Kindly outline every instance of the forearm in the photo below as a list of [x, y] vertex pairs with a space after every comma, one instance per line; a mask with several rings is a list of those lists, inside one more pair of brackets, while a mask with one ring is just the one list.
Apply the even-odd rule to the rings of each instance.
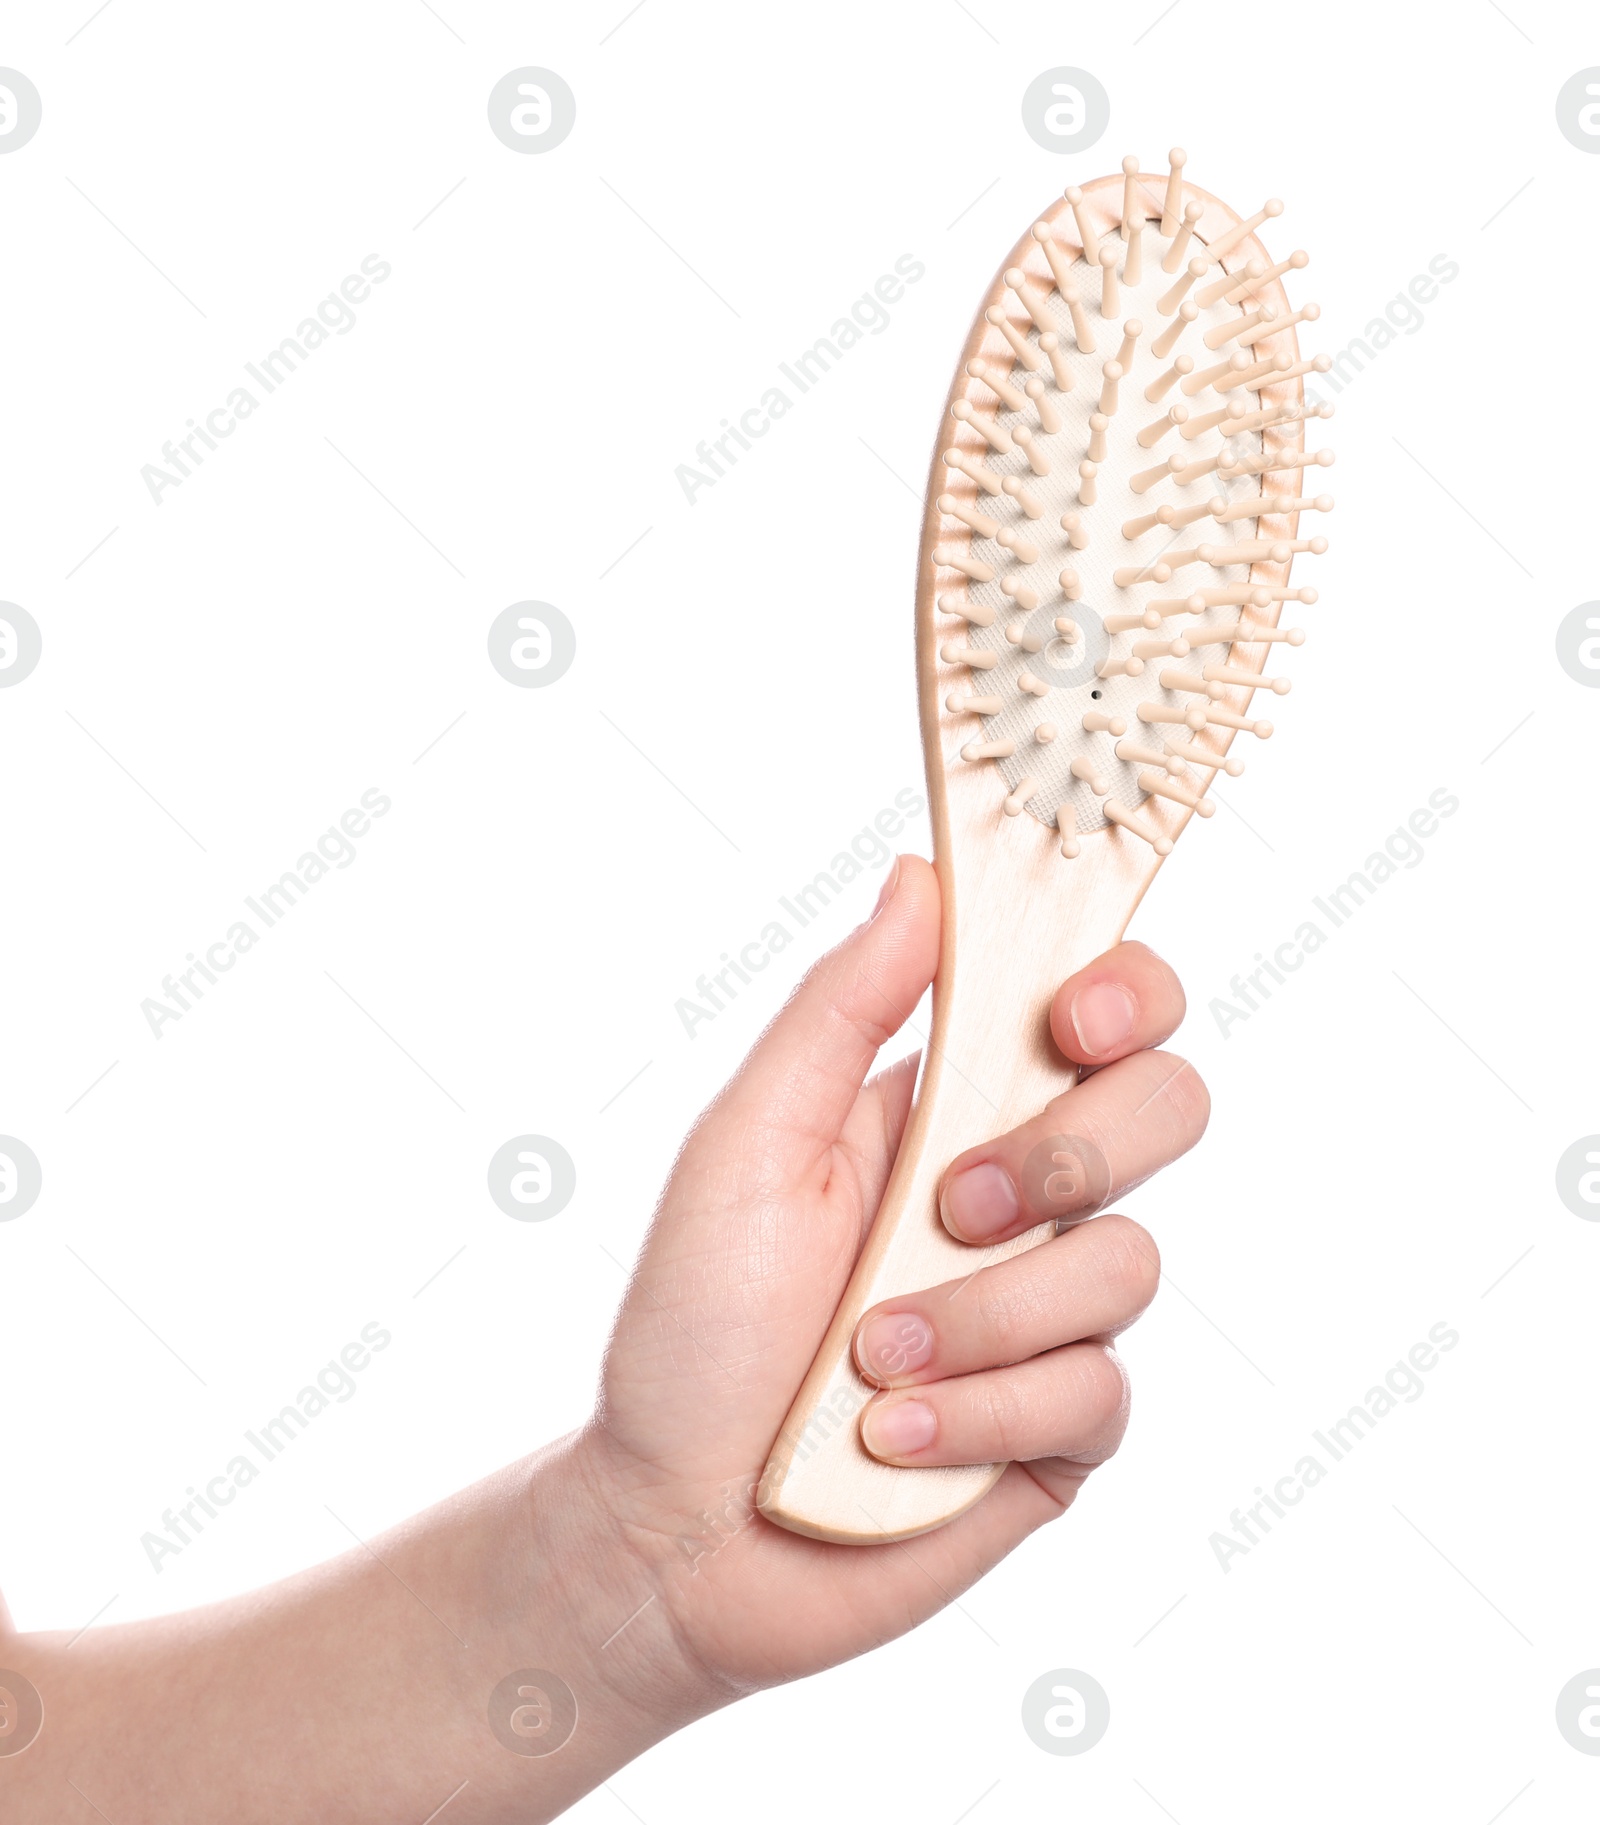
[[[192, 1613], [68, 1636], [0, 1638], [0, 1665], [25, 1675], [43, 1696], [44, 1728], [27, 1752], [0, 1759], [0, 1808], [14, 1825], [44, 1825], [84, 1813], [84, 1799], [121, 1825], [179, 1825], [226, 1816], [243, 1824], [423, 1820], [450, 1798], [449, 1825], [546, 1820], [711, 1703], [676, 1651], [668, 1618], [593, 1490], [582, 1449], [569, 1441], [494, 1476], [341, 1558], [258, 1593]], [[507, 1683], [509, 1675], [535, 1669], [554, 1678]]]

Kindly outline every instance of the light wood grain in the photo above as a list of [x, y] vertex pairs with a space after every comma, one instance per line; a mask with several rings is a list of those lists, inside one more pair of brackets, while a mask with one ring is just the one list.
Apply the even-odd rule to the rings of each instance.
[[[934, 504], [949, 481], [941, 456], [952, 403], [966, 399], [988, 408], [983, 385], [964, 373], [968, 361], [1009, 370], [1013, 350], [982, 310], [1009, 300], [997, 275], [960, 358], [933, 459], [918, 565], [917, 654], [923, 739], [944, 923], [932, 1023], [915, 1105], [881, 1209], [848, 1288], [773, 1449], [757, 1499], [768, 1519], [810, 1537], [850, 1544], [905, 1539], [938, 1527], [968, 1509], [992, 1488], [1005, 1466], [902, 1468], [878, 1463], [859, 1444], [858, 1415], [873, 1391], [853, 1367], [850, 1341], [864, 1311], [892, 1295], [966, 1277], [978, 1268], [1035, 1246], [1054, 1234], [1049, 1223], [999, 1247], [974, 1248], [952, 1239], [937, 1214], [937, 1191], [948, 1162], [961, 1151], [1031, 1119], [1076, 1081], [1049, 1034], [1048, 1007], [1058, 983], [1117, 942], [1161, 862], [1149, 844], [1113, 827], [1083, 832], [1075, 860], [1061, 857], [1058, 836], [1030, 815], [1004, 816], [1004, 787], [993, 765], [946, 761], [977, 730], [971, 718], [950, 715], [941, 699], [967, 679], [939, 660], [938, 648], [951, 635], [934, 608], [938, 592], [961, 587], [959, 574], [935, 564], [935, 545], [948, 554], [961, 544]], [[1120, 220], [1124, 179], [1117, 175], [1085, 187], [1079, 209], [1108, 238]], [[1201, 205], [1194, 250], [1241, 226], [1239, 215], [1187, 182], [1183, 197]], [[1020, 267], [1041, 292], [1052, 282], [1044, 254], [1030, 234], [1018, 243], [999, 271]], [[1146, 799], [1140, 819], [1174, 840], [1193, 814], [1185, 805]], [[1269, 452], [1299, 448], [1302, 428], [1298, 422], [1265, 432]], [[1230, 267], [1269, 256], [1248, 234], [1230, 252]], [[1259, 672], [1270, 647], [1233, 648], [1232, 663]], [[1262, 537], [1293, 538], [1295, 516], [1262, 520]], [[1069, 205], [1063, 200], [1046, 218], [1077, 243]], [[1262, 405], [1301, 396], [1298, 381], [1262, 390]], [[1284, 584], [1289, 566], [1260, 563], [1251, 579]], [[1255, 296], [1289, 309], [1275, 279]], [[1251, 693], [1236, 689], [1223, 702], [1246, 710]], [[1277, 605], [1251, 614], [1263, 626], [1277, 620]], [[1164, 175], [1148, 180], [1158, 199]], [[1203, 791], [1215, 772], [1196, 776]]]

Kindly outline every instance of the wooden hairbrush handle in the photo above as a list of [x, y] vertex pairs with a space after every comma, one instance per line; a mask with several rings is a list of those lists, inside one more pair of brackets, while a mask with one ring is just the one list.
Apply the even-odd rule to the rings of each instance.
[[[1048, 1029], [1049, 1002], [1058, 983], [1116, 943], [1159, 858], [1141, 844], [1090, 837], [1071, 871], [1017, 819], [1007, 819], [982, 846], [938, 842], [944, 925], [933, 1022], [916, 1100], [879, 1213], [843, 1299], [773, 1448], [758, 1498], [763, 1514], [790, 1530], [830, 1541], [860, 1543], [913, 1537], [956, 1517], [987, 1493], [1006, 1466], [906, 1468], [886, 1465], [868, 1455], [859, 1439], [858, 1415], [874, 1390], [858, 1373], [850, 1350], [856, 1325], [867, 1308], [894, 1294], [966, 1278], [978, 1268], [1051, 1239], [1051, 1223], [997, 1246], [975, 1247], [953, 1239], [938, 1216], [938, 1189], [949, 1162], [963, 1150], [1030, 1120], [1076, 1082], [1076, 1068], [1060, 1054]], [[995, 904], [995, 897], [1019, 910], [1012, 930], [961, 933], [968, 903]], [[986, 790], [982, 810], [993, 821], [993, 793]]]

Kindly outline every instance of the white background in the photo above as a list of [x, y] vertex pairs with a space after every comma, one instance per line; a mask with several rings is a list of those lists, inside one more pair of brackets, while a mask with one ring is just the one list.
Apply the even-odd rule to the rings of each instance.
[[[612, 1307], [678, 1140], [807, 962], [872, 904], [874, 869], [730, 1009], [688, 1038], [673, 1005], [921, 773], [910, 647], [917, 500], [953, 361], [997, 262], [1060, 188], [1185, 144], [1194, 180], [1243, 209], [1287, 197], [1269, 244], [1313, 253], [1294, 295], [1323, 305], [1308, 351], [1343, 347], [1442, 253], [1461, 274], [1337, 399], [1332, 550], [1297, 577], [1321, 589], [1274, 741], [1166, 867], [1133, 926], [1183, 972], [1192, 1012], [1176, 1042], [1204, 1071], [1216, 1108], [1204, 1145], [1125, 1206], [1158, 1234], [1171, 1282], [1126, 1346], [1137, 1394], [1129, 1443], [1074, 1511], [915, 1636], [818, 1679], [747, 1702], [658, 1748], [572, 1816], [663, 1825], [747, 1809], [807, 1821], [849, 1784], [849, 1816], [1224, 1820], [1253, 1816], [1563, 1820], [1592, 1815], [1600, 1769], [1556, 1732], [1555, 1693], [1600, 1657], [1594, 1550], [1595, 1291], [1600, 1235], [1556, 1198], [1557, 1157], [1600, 1124], [1593, 1069], [1592, 784], [1599, 700], [1557, 666], [1554, 628], [1594, 587], [1592, 314], [1599, 165], [1557, 132], [1555, 93], [1598, 54], [1578, 10], [1532, 3], [1247, 9], [999, 6], [645, 4], [538, 8], [480, 0], [234, 7], [14, 4], [0, 55], [39, 86], [44, 126], [1, 170], [6, 302], [1, 589], [43, 627], [44, 662], [0, 702], [5, 959], [0, 1125], [40, 1155], [44, 1195], [0, 1236], [5, 1462], [0, 1572], [20, 1627], [74, 1627], [204, 1602], [329, 1556], [371, 1533], [581, 1420]], [[371, 1320], [394, 1344], [203, 1537], [155, 1574], [138, 1540]], [[158, 1042], [139, 1005], [371, 786], [394, 804], [337, 871]], [[907, 252], [928, 267], [892, 316], [691, 508], [672, 473]], [[1224, 1037], [1206, 1005], [1442, 786], [1461, 809], [1272, 1001]], [[139, 472], [373, 252], [394, 268], [338, 335], [157, 508]], [[1260, 1547], [1221, 1570], [1208, 1540], [1441, 1320], [1461, 1343]], [[489, 1155], [525, 1131], [557, 1137], [577, 1161], [578, 1194], [556, 1221], [514, 1224], [486, 1195]], [[525, 597], [561, 606], [578, 632], [577, 664], [548, 690], [513, 689], [486, 661], [489, 621]], [[1112, 1697], [1107, 1738], [1076, 1760], [1043, 1755], [1020, 1728], [1021, 1693], [1054, 1667], [1087, 1669]], [[577, 129], [547, 156], [516, 156], [487, 130], [490, 86], [525, 63], [557, 69], [577, 94]], [[1022, 131], [1022, 89], [1059, 63], [1091, 69], [1111, 93], [1111, 129], [1091, 151], [1053, 156]], [[837, 654], [824, 696], [805, 654]]]

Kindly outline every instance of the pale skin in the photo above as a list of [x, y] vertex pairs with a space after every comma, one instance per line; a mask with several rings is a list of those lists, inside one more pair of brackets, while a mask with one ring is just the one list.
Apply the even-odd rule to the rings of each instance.
[[[44, 1698], [45, 1726], [25, 1753], [0, 1757], [0, 1812], [15, 1825], [156, 1825], [424, 1821], [437, 1808], [444, 1825], [548, 1821], [660, 1738], [751, 1691], [824, 1670], [916, 1627], [1072, 1503], [1090, 1473], [1116, 1451], [1128, 1420], [1127, 1378], [1110, 1342], [1144, 1311], [1160, 1278], [1153, 1238], [1125, 1216], [1100, 1215], [974, 1278], [874, 1307], [856, 1333], [857, 1362], [879, 1390], [862, 1414], [863, 1439], [876, 1456], [910, 1464], [1009, 1462], [1001, 1481], [974, 1509], [905, 1549], [822, 1544], [773, 1527], [752, 1508], [764, 1459], [835, 1308], [887, 1180], [913, 1093], [915, 1060], [867, 1073], [931, 980], [938, 954], [939, 894], [928, 863], [902, 857], [873, 916], [813, 969], [688, 1139], [668, 1182], [608, 1346], [595, 1415], [585, 1427], [346, 1555], [267, 1589], [199, 1611], [83, 1633], [16, 1635], [0, 1610], [0, 1667], [25, 1676]], [[1169, 967], [1141, 944], [1121, 944], [1058, 988], [1050, 1009], [1055, 1043], [1089, 1072], [1068, 1098], [951, 1163], [940, 1201], [946, 1225], [965, 1242], [1000, 1241], [1060, 1211], [1030, 1209], [1021, 1163], [1041, 1137], [1064, 1132], [1091, 1139], [1110, 1165], [1113, 1195], [1141, 1182], [1199, 1140], [1210, 1105], [1195, 1070], [1157, 1047], [1182, 1020], [1183, 994]], [[577, 1698], [577, 1726], [553, 1753], [513, 1754], [489, 1727], [489, 1694], [522, 1668], [554, 1673]], [[556, 1729], [535, 1701], [512, 1739], [540, 1746]]]

